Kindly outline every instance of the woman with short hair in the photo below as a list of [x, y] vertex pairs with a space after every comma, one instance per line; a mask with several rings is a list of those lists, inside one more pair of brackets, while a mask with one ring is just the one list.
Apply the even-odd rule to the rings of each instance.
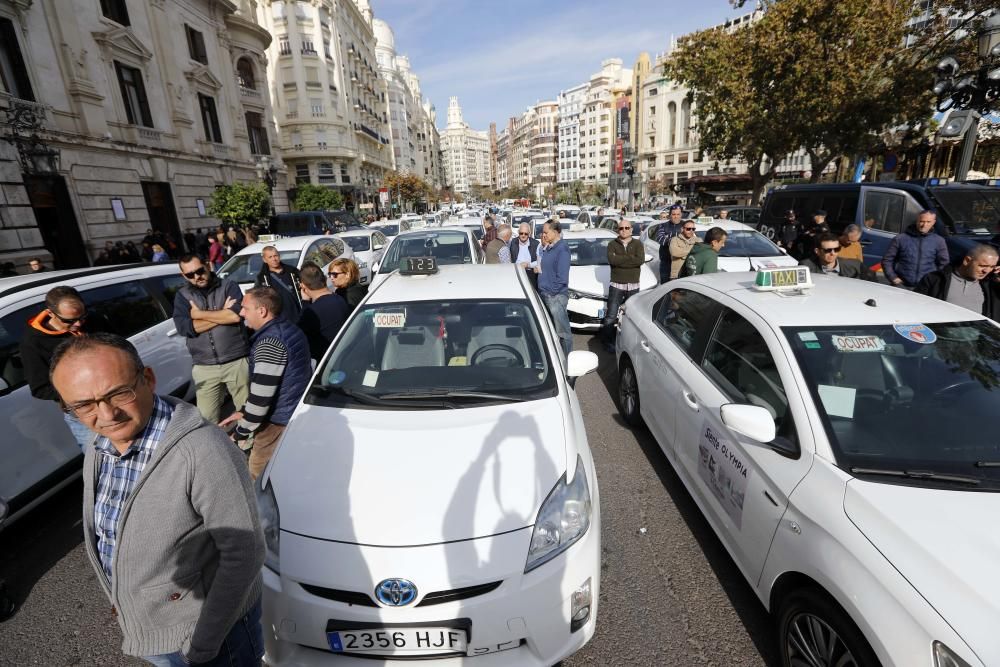
[[335, 293], [342, 297], [353, 310], [367, 294], [367, 286], [360, 285], [360, 273], [357, 265], [352, 259], [338, 258], [329, 265], [328, 274], [335, 289]]

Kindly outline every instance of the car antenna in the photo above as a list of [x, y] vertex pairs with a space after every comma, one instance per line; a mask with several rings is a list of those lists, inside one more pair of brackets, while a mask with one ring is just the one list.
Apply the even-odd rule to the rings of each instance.
[[866, 306], [873, 307], [877, 307], [877, 303], [875, 299], [874, 298], [870, 298], [864, 302]]

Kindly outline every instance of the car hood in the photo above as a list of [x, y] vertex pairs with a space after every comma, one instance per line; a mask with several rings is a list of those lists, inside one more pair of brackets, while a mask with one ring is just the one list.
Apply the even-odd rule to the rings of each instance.
[[847, 516], [866, 537], [955, 630], [986, 665], [1000, 665], [1000, 644], [996, 640], [997, 629], [1000, 625], [1000, 580], [995, 576], [1000, 557], [1000, 534], [995, 527], [1000, 510], [1000, 493], [938, 490], [869, 482], [855, 479], [848, 483], [844, 503]]
[[[607, 265], [587, 265], [583, 266], [570, 266], [568, 289], [590, 294], [607, 295], [610, 282], [610, 273], [611, 267]], [[647, 266], [643, 265], [640, 269], [640, 289], [646, 289], [656, 286], [657, 280]]]
[[269, 474], [279, 509], [281, 529], [316, 538], [379, 546], [409, 546], [473, 539], [532, 526], [541, 504], [567, 468], [566, 438], [571, 431], [564, 423], [560, 399], [553, 398], [513, 404], [444, 410], [397, 411], [335, 408], [301, 404], [288, 428]]

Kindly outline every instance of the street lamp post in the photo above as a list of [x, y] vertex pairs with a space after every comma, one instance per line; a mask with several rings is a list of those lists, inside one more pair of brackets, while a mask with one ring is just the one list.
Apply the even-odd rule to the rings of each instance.
[[274, 205], [273, 192], [276, 181], [278, 171], [275, 165], [273, 165], [269, 156], [263, 154], [255, 166], [258, 179], [264, 182], [268, 186], [270, 209], [272, 218], [276, 213]]
[[965, 180], [971, 165], [978, 134], [979, 119], [996, 107], [1000, 101], [1000, 10], [993, 10], [989, 17], [985, 20], [977, 36], [977, 56], [974, 69], [961, 73], [958, 60], [950, 56], [941, 60], [937, 67], [937, 80], [932, 90], [938, 96], [937, 111], [953, 110], [938, 134], [943, 138], [964, 136], [954, 180]]

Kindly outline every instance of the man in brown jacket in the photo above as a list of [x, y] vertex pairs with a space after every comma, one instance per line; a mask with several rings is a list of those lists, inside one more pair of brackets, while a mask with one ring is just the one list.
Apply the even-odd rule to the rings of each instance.
[[607, 351], [614, 351], [615, 331], [614, 327], [620, 306], [640, 288], [640, 270], [645, 261], [645, 251], [641, 242], [637, 239], [632, 238], [632, 226], [630, 220], [622, 219], [617, 224], [618, 237], [610, 241], [607, 251], [608, 262], [611, 267], [607, 306], [602, 323], [602, 336]]
[[696, 226], [693, 220], [688, 220], [683, 223], [679, 234], [670, 239], [668, 251], [671, 259], [670, 274], [670, 279], [676, 279], [690, 252], [692, 247], [696, 244], [702, 241], [696, 234]]

